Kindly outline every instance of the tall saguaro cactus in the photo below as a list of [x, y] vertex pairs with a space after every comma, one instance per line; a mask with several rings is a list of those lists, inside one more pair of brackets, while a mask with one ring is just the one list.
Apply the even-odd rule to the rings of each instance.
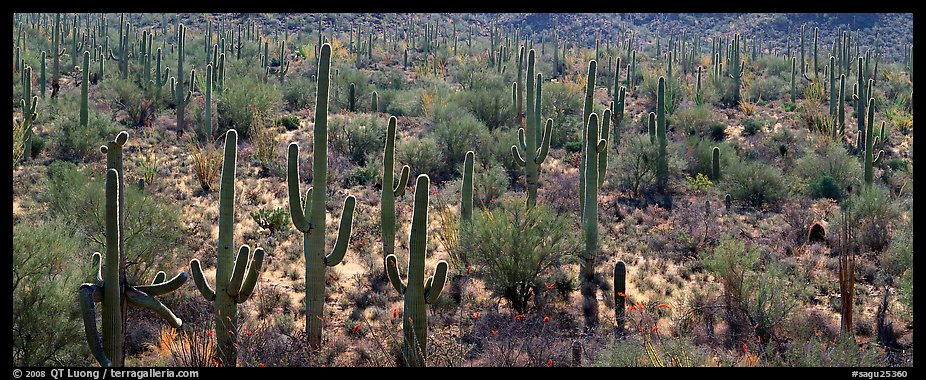
[[[99, 264], [96, 282], [82, 284], [78, 291], [80, 307], [89, 348], [101, 366], [124, 366], [124, 336], [126, 324], [127, 306], [146, 308], [156, 313], [175, 328], [181, 328], [182, 322], [169, 309], [154, 297], [169, 293], [177, 289], [188, 280], [187, 272], [182, 272], [168, 281], [163, 271], [158, 272], [152, 284], [136, 286], [128, 284], [125, 269], [124, 227], [125, 209], [123, 178], [122, 149], [128, 138], [128, 133], [123, 131], [112, 141], [101, 147], [101, 151], [107, 155], [106, 208], [106, 253], [104, 258], [98, 251], [93, 256], [94, 267]], [[102, 304], [102, 338], [97, 330], [95, 307], [97, 302]]]
[[660, 77], [658, 81], [655, 132], [658, 144], [658, 155], [656, 172], [657, 176], [657, 186], [660, 191], [665, 191], [668, 183], [668, 156], [667, 158], [666, 115], [665, 94], [666, 82], [664, 77]]
[[88, 92], [90, 77], [90, 52], [85, 50], [83, 59], [81, 88], [80, 109], [79, 120], [80, 126], [85, 127], [88, 125], [89, 104], [88, 101]]
[[[585, 129], [588, 124], [588, 120], [593, 111], [594, 91], [596, 79], [597, 65], [597, 61], [590, 60], [588, 66], [586, 92], [583, 110], [582, 139], [582, 152], [579, 170], [580, 175], [585, 172], [587, 163], [586, 160], [585, 148], [587, 144], [586, 140], [587, 134]], [[584, 180], [580, 180], [579, 188], [580, 200], [580, 209], [584, 214], [585, 204], [584, 206], [585, 199], [584, 195], [586, 192], [586, 184]]]
[[418, 176], [416, 183], [413, 217], [409, 241], [408, 277], [406, 283], [401, 280], [398, 270], [396, 257], [393, 253], [386, 257], [386, 270], [391, 283], [398, 292], [404, 296], [403, 329], [404, 336], [403, 355], [407, 365], [413, 367], [426, 366], [427, 356], [427, 330], [428, 326], [426, 304], [433, 304], [440, 295], [447, 277], [448, 265], [444, 260], [438, 262], [433, 276], [425, 278], [425, 262], [427, 243], [427, 222], [430, 181], [427, 175], [423, 174]]
[[[176, 39], [178, 59], [177, 74], [176, 80], [172, 76], [169, 81], [170, 92], [176, 104], [176, 122], [178, 130], [184, 130], [185, 110], [192, 97], [192, 88], [186, 89], [184, 81], [184, 59], [185, 37], [185, 29], [182, 23], [177, 26], [177, 35]], [[190, 76], [192, 85], [192, 79], [195, 75], [195, 70], [191, 70]]]
[[625, 312], [626, 290], [626, 264], [622, 261], [618, 261], [615, 265], [613, 278], [614, 288], [615, 314], [617, 326], [616, 327], [617, 333], [623, 332], [625, 320], [626, 320]]
[[584, 199], [582, 213], [582, 233], [585, 245], [582, 255], [582, 264], [580, 270], [581, 292], [583, 299], [583, 311], [586, 327], [592, 328], [598, 325], [598, 304], [595, 292], [597, 281], [595, 269], [598, 253], [598, 193], [604, 173], [605, 166], [601, 165], [600, 158], [607, 150], [607, 140], [601, 138], [601, 127], [596, 113], [590, 113], [586, 127], [586, 134], [584, 151], [585, 161], [585, 166], [582, 178], [584, 193], [579, 195]]
[[[866, 186], [870, 186], [873, 182], [873, 164], [878, 163], [884, 155], [884, 151], [880, 149], [876, 156], [873, 151], [874, 147], [877, 143], [878, 137], [873, 136], [874, 122], [874, 110], [875, 102], [874, 98], [868, 98], [868, 120], [865, 133], [864, 169], [864, 182]], [[881, 131], [885, 130], [882, 121]], [[880, 138], [883, 139], [883, 132]]]
[[512, 145], [511, 150], [516, 162], [525, 168], [528, 193], [527, 204], [529, 208], [536, 204], [537, 190], [539, 186], [539, 175], [540, 167], [545, 160], [549, 150], [549, 146], [552, 133], [553, 119], [548, 119], [542, 134], [540, 134], [540, 113], [542, 78], [542, 74], [537, 74], [535, 83], [535, 54], [533, 48], [528, 52], [527, 75], [526, 125], [518, 130], [519, 140], [519, 146]]
[[233, 262], [234, 237], [235, 191], [234, 185], [236, 174], [237, 146], [237, 132], [231, 128], [226, 134], [220, 193], [219, 214], [219, 225], [216, 267], [216, 289], [210, 287], [204, 275], [200, 261], [196, 259], [191, 260], [190, 266], [195, 285], [206, 300], [214, 303], [215, 309], [214, 317], [218, 356], [221, 365], [231, 367], [236, 365], [237, 353], [236, 341], [238, 330], [237, 304], [243, 303], [249, 299], [258, 281], [264, 257], [264, 250], [258, 247], [249, 260], [250, 250], [249, 245], [241, 245], [237, 257]]
[[391, 254], [395, 254], [395, 198], [403, 195], [408, 181], [410, 168], [407, 164], [402, 167], [400, 176], [397, 184], [394, 179], [394, 160], [397, 117], [391, 116], [388, 123], [386, 137], [384, 154], [382, 184], [381, 203], [381, 228], [384, 258]]
[[325, 255], [326, 206], [327, 160], [328, 130], [327, 125], [331, 46], [326, 43], [321, 46], [318, 65], [315, 125], [313, 131], [313, 182], [321, 188], [314, 190], [310, 187], [305, 197], [304, 206], [300, 196], [298, 160], [298, 143], [291, 143], [288, 152], [288, 183], [290, 210], [293, 223], [298, 230], [304, 234], [304, 252], [306, 264], [306, 331], [311, 349], [318, 349], [321, 344], [324, 315], [326, 272], [327, 267], [339, 264], [346, 253], [350, 237], [353, 214], [356, 200], [352, 194], [345, 199], [336, 242], [334, 248], [329, 254]]

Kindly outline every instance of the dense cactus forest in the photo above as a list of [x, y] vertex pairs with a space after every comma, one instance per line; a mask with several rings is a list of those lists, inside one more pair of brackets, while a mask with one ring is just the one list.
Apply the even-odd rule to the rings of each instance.
[[15, 366], [375, 366], [631, 366], [646, 367], [913, 366], [913, 15], [907, 14], [192, 14], [13, 13], [13, 167], [12, 360]]

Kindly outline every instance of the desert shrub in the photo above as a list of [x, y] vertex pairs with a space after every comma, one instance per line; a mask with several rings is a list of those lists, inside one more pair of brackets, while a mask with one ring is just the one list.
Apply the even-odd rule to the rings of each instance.
[[300, 124], [299, 118], [295, 115], [285, 115], [280, 118], [279, 121], [287, 130], [291, 131], [299, 128]]
[[368, 76], [362, 71], [346, 65], [335, 65], [331, 67], [331, 72], [329, 94], [329, 111], [335, 111], [340, 109], [349, 110], [350, 96], [350, 85], [354, 84], [355, 91], [354, 96], [356, 112], [369, 111], [371, 106], [370, 101], [373, 88], [370, 84]]
[[249, 213], [250, 216], [260, 228], [268, 230], [272, 236], [277, 231], [286, 230], [289, 224], [289, 215], [284, 208], [279, 207], [274, 209], [259, 209], [255, 212], [253, 211]]
[[764, 124], [754, 118], [747, 118], [742, 122], [743, 128], [743, 134], [747, 136], [751, 136], [763, 130]]
[[400, 91], [383, 91], [378, 100], [380, 104], [380, 108], [384, 112], [398, 117], [403, 116], [417, 117], [422, 115], [420, 104], [420, 100], [421, 94], [420, 90], [404, 90]]
[[220, 93], [213, 93], [213, 97], [219, 99], [214, 111], [217, 116], [217, 129], [215, 133], [218, 137], [234, 127], [244, 140], [250, 138], [250, 127], [255, 124], [255, 114], [254, 110], [258, 110], [265, 114], [277, 114], [283, 103], [280, 87], [272, 83], [263, 84], [259, 78], [247, 76], [235, 80], [234, 84]]
[[[763, 77], [781, 77], [790, 76], [790, 72], [791, 68], [789, 60], [784, 60], [777, 56], [771, 55], [765, 55], [754, 61], [754, 65], [757, 70], [764, 71]], [[762, 99], [765, 99], [764, 95]]]
[[112, 80], [104, 81], [100, 86], [100, 90], [104, 99], [110, 99], [114, 110], [124, 110], [130, 118], [123, 123], [130, 127], [136, 128], [144, 125], [154, 117], [157, 107], [152, 97], [148, 96], [144, 90], [137, 85], [130, 79], [113, 78]]
[[710, 137], [714, 141], [723, 141], [727, 135], [726, 130], [727, 126], [722, 123], [714, 122], [709, 125], [706, 135]]
[[358, 165], [365, 165], [365, 160], [367, 155], [381, 150], [385, 143], [386, 126], [383, 120], [372, 114], [363, 114], [348, 118], [329, 118], [330, 142], [332, 149], [347, 157], [354, 163]]
[[817, 198], [825, 197], [841, 201], [851, 190], [859, 188], [862, 169], [856, 157], [851, 155], [838, 143], [828, 143], [821, 152], [812, 152], [802, 157], [795, 162], [794, 168], [797, 175], [811, 183], [811, 195]]
[[688, 134], [697, 134], [702, 135], [708, 131], [710, 126], [713, 125], [712, 120], [712, 110], [710, 106], [706, 105], [694, 106], [678, 110], [670, 116], [670, 122], [676, 130]]
[[470, 150], [478, 150], [488, 138], [488, 131], [484, 124], [467, 111], [460, 108], [451, 102], [443, 111], [437, 113], [433, 134], [439, 145], [446, 162], [447, 168], [456, 168], [464, 161], [466, 152]]
[[[180, 218], [181, 214], [179, 206], [144, 193], [135, 186], [128, 186], [132, 182], [127, 177], [124, 188], [125, 206], [125, 253], [127, 265], [127, 274], [129, 283], [150, 283], [151, 278], [147, 276], [153, 268], [166, 268], [163, 264], [171, 261], [186, 231]], [[45, 190], [37, 194], [37, 199], [47, 205], [49, 215], [55, 215], [89, 240], [91, 249], [102, 252], [105, 248], [105, 194], [103, 190], [105, 179], [87, 170], [78, 169], [73, 163], [57, 161], [48, 166]]]
[[891, 199], [889, 190], [880, 186], [872, 185], [863, 186], [862, 190], [847, 200], [847, 206], [851, 220], [857, 227], [855, 235], [856, 240], [861, 248], [879, 252], [886, 248], [890, 242], [890, 236], [889, 232], [892, 221], [899, 217], [899, 212]]
[[486, 167], [479, 165], [474, 172], [474, 204], [481, 208], [487, 208], [504, 195], [508, 188], [509, 182], [509, 177], [503, 167], [497, 164], [491, 164]]
[[785, 82], [785, 80], [777, 76], [765, 76], [756, 78], [743, 96], [752, 101], [756, 101], [760, 99], [767, 101], [780, 99], [781, 95], [790, 89], [790, 84]]
[[410, 165], [412, 177], [416, 177], [421, 174], [427, 174], [434, 176], [442, 171], [445, 166], [443, 154], [438, 145], [437, 141], [431, 137], [420, 138], [412, 136], [403, 139], [397, 143], [397, 149], [396, 156], [399, 162]]
[[497, 163], [503, 167], [510, 177], [515, 177], [519, 175], [523, 172], [523, 168], [513, 158], [510, 147], [518, 144], [517, 132], [513, 129], [501, 128], [497, 128], [490, 133], [484, 146], [477, 150], [477, 162], [483, 161], [488, 165], [493, 163]]
[[57, 143], [58, 151], [56, 158], [74, 160], [87, 160], [93, 156], [101, 158], [105, 156], [99, 153], [99, 147], [112, 139], [117, 129], [112, 123], [108, 116], [91, 107], [88, 114], [88, 125], [84, 127], [80, 125], [79, 114], [79, 104], [75, 101], [58, 99], [62, 102], [70, 102], [74, 107], [61, 105], [58, 109], [61, 114], [56, 120], [56, 126], [52, 130], [52, 139]]
[[773, 166], [753, 161], [740, 160], [731, 162], [723, 172], [722, 183], [727, 192], [732, 195], [733, 199], [745, 202], [753, 208], [758, 208], [768, 204], [775, 204], [784, 198], [786, 194], [786, 189], [780, 170]]
[[511, 101], [510, 88], [503, 85], [500, 81], [495, 81], [499, 83], [490, 82], [491, 86], [480, 86], [464, 91], [456, 93], [454, 97], [454, 101], [466, 109], [491, 130], [499, 127], [512, 125], [513, 117], [515, 111]]
[[631, 191], [638, 196], [655, 185], [657, 154], [657, 144], [651, 143], [647, 134], [635, 134], [622, 136], [615, 163], [613, 165], [613, 171], [609, 168], [613, 174], [611, 178], [616, 181], [623, 190]]
[[90, 265], [90, 250], [68, 225], [56, 221], [35, 225], [19, 224], [13, 225], [12, 282], [12, 355], [14, 366], [89, 366], [85, 339], [80, 315], [75, 303], [78, 286], [85, 280], [90, 280], [95, 271]]
[[776, 264], [769, 264], [762, 268], [759, 258], [761, 252], [755, 247], [747, 248], [743, 241], [731, 236], [724, 236], [716, 247], [703, 261], [704, 267], [716, 277], [722, 285], [729, 307], [746, 315], [758, 334], [764, 338], [762, 342], [768, 342], [768, 335], [774, 327], [786, 319], [791, 310], [798, 305], [796, 290], [791, 285], [791, 281], [783, 269]]
[[584, 101], [583, 91], [573, 92], [570, 83], [546, 83], [543, 87], [543, 96], [541, 100], [541, 116], [544, 123], [547, 118], [551, 118], [555, 121], [551, 140], [551, 147], [560, 148], [572, 141], [581, 140], [579, 133], [582, 122], [582, 112]]
[[721, 172], [723, 173], [732, 162], [737, 160], [737, 155], [735, 150], [728, 142], [722, 142], [718, 143], [705, 138], [690, 138], [688, 145], [688, 160], [687, 162], [689, 175], [695, 177], [700, 173], [709, 176], [712, 174], [712, 150], [716, 145], [720, 150], [720, 160]]
[[[635, 339], [624, 339], [614, 340], [600, 352], [591, 366], [602, 367], [681, 367], [708, 366], [712, 365], [709, 354], [695, 344], [691, 339], [678, 337], [663, 337], [653, 338], [646, 336], [642, 342]], [[648, 331], [639, 335], [649, 335]]]
[[808, 335], [799, 337], [792, 342], [781, 356], [774, 356], [769, 364], [775, 366], [814, 367], [853, 367], [857, 366], [872, 367], [885, 365], [879, 360], [877, 350], [861, 349], [853, 337], [844, 335], [833, 339], [823, 336]]
[[578, 246], [571, 233], [571, 221], [564, 217], [557, 217], [550, 208], [539, 204], [527, 210], [525, 199], [517, 197], [512, 197], [500, 202], [496, 208], [476, 213], [473, 222], [465, 227], [460, 244], [463, 251], [469, 252], [479, 267], [478, 272], [483, 274], [487, 285], [495, 295], [506, 299], [517, 312], [524, 312], [527, 308], [532, 288], [541, 286], [554, 267], [561, 265], [564, 258], [577, 252]]
[[289, 76], [282, 86], [282, 98], [290, 109], [295, 110], [299, 110], [309, 108], [310, 106], [314, 108], [316, 91], [316, 82], [306, 75], [298, 75], [296, 76]]
[[186, 146], [190, 152], [194, 173], [202, 190], [209, 191], [216, 189], [216, 183], [219, 176], [224, 158], [222, 150], [214, 144], [210, 142], [201, 143], [192, 133], [186, 141]]

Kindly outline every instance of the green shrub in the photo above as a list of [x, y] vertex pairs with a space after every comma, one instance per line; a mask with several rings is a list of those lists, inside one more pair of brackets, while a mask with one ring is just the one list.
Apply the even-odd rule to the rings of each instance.
[[250, 216], [260, 228], [268, 230], [272, 236], [277, 231], [286, 230], [289, 225], [289, 215], [283, 207], [273, 209], [259, 209], [255, 212], [253, 211], [249, 213]]
[[793, 308], [797, 306], [798, 294], [790, 279], [783, 269], [776, 264], [770, 264], [762, 268], [759, 261], [760, 253], [756, 247], [747, 248], [742, 240], [732, 236], [723, 236], [716, 248], [703, 261], [704, 267], [713, 274], [723, 286], [726, 299], [730, 302], [727, 306], [744, 313], [759, 335], [767, 337], [774, 327], [786, 319]]
[[312, 80], [308, 75], [299, 75], [295, 76], [289, 76], [284, 83], [282, 87], [282, 97], [290, 109], [295, 111], [309, 108], [310, 106], [314, 107], [316, 88], [316, 81]]
[[743, 121], [743, 134], [747, 136], [751, 136], [757, 133], [762, 131], [764, 126], [761, 122], [753, 118], [749, 118]]
[[722, 184], [735, 200], [743, 201], [754, 208], [759, 208], [767, 204], [775, 204], [784, 198], [786, 190], [780, 170], [773, 166], [758, 162], [741, 160], [732, 162], [724, 171]]
[[780, 77], [776, 76], [764, 76], [755, 79], [745, 93], [745, 98], [751, 101], [756, 101], [760, 99], [765, 101], [778, 100], [785, 92], [790, 90], [790, 84]]
[[366, 164], [365, 160], [367, 155], [381, 150], [385, 143], [386, 126], [384, 121], [372, 114], [357, 114], [350, 118], [337, 117], [329, 118], [330, 142], [331, 148], [347, 157], [356, 164], [361, 166]]
[[875, 185], [863, 186], [861, 191], [849, 198], [846, 205], [852, 222], [857, 226], [854, 236], [861, 249], [880, 252], [890, 244], [890, 227], [893, 221], [899, 217], [899, 212], [890, 197], [890, 191], [883, 187]]
[[102, 82], [100, 89], [103, 99], [111, 99], [111, 105], [114, 110], [123, 110], [128, 114], [129, 119], [122, 122], [129, 127], [136, 128], [145, 125], [148, 121], [153, 119], [157, 110], [157, 106], [152, 97], [147, 95], [144, 90], [137, 85], [132, 79], [124, 79], [115, 78]]
[[416, 117], [422, 115], [420, 104], [421, 92], [419, 88], [414, 90], [390, 91], [384, 91], [379, 96], [380, 109], [384, 112], [398, 117], [405, 116]]
[[471, 254], [477, 266], [477, 273], [482, 276], [495, 295], [506, 299], [517, 312], [522, 313], [527, 309], [533, 287], [539, 288], [555, 267], [561, 265], [564, 258], [577, 252], [578, 246], [572, 235], [572, 222], [564, 217], [559, 217], [549, 208], [540, 204], [528, 210], [524, 198], [512, 197], [501, 201], [496, 208], [485, 210], [474, 215], [473, 223], [467, 225], [461, 235], [461, 249]]
[[737, 160], [737, 155], [735, 149], [727, 142], [718, 143], [705, 138], [689, 138], [688, 147], [689, 154], [687, 163], [689, 175], [695, 177], [700, 173], [709, 177], [712, 173], [712, 150], [716, 145], [720, 150], [720, 157], [721, 171], [723, 172], [732, 162]]
[[255, 114], [276, 115], [280, 109], [283, 101], [280, 89], [275, 83], [263, 84], [259, 78], [249, 76], [240, 78], [219, 94], [213, 93], [213, 98], [218, 98], [218, 102], [214, 111], [217, 116], [217, 126], [215, 136], [221, 136], [229, 129], [234, 128], [245, 139], [249, 139], [251, 126], [257, 121], [253, 120]]
[[857, 189], [861, 185], [862, 169], [856, 157], [852, 156], [843, 148], [841, 143], [829, 143], [819, 152], [812, 152], [802, 157], [795, 162], [795, 173], [806, 181], [811, 183], [811, 195], [817, 198], [829, 198], [837, 200], [841, 200], [849, 193], [850, 189]]
[[96, 273], [96, 268], [90, 268], [91, 249], [68, 226], [56, 221], [34, 225], [21, 223], [13, 226], [12, 278], [12, 357], [14, 366], [89, 366], [83, 327], [75, 299], [79, 285]]
[[[176, 255], [176, 249], [187, 232], [180, 218], [180, 207], [169, 201], [163, 201], [140, 190], [135, 186], [128, 186], [136, 180], [129, 172], [125, 181], [124, 195], [125, 199], [125, 251], [126, 261], [133, 264], [127, 266], [127, 275], [129, 283], [140, 283], [150, 279], [149, 273], [151, 268], [164, 268], [164, 263], [169, 263]], [[105, 179], [89, 170], [78, 169], [73, 163], [57, 161], [48, 166], [45, 190], [37, 194], [37, 198], [48, 206], [48, 215], [55, 215], [89, 240], [91, 249], [103, 252], [105, 242], [105, 194], [103, 190]]]
[[712, 110], [710, 106], [705, 105], [694, 106], [678, 110], [669, 117], [671, 125], [678, 131], [688, 134], [697, 134], [702, 135], [708, 131], [714, 124], [720, 124], [712, 122]]
[[691, 339], [678, 337], [661, 336], [657, 338], [649, 337], [644, 338], [646, 343], [640, 341], [636, 339], [616, 339], [604, 348], [598, 355], [592, 365], [596, 367], [680, 367], [709, 366], [713, 365], [710, 354], [696, 344]]
[[443, 154], [438, 145], [437, 141], [431, 137], [420, 138], [412, 136], [404, 139], [397, 143], [397, 149], [396, 156], [399, 162], [410, 165], [412, 177], [416, 177], [421, 174], [427, 174], [434, 176], [442, 171], [445, 166]]
[[629, 134], [622, 137], [615, 162], [609, 170], [612, 174], [612, 179], [616, 181], [623, 190], [632, 191], [637, 197], [655, 185], [657, 153], [657, 144], [651, 143], [647, 134]]
[[58, 101], [73, 103], [73, 108], [62, 104], [58, 109], [62, 113], [56, 121], [56, 126], [52, 130], [52, 138], [57, 144], [58, 153], [56, 157], [60, 159], [75, 160], [92, 160], [105, 157], [99, 151], [99, 147], [110, 141], [117, 130], [108, 116], [91, 107], [88, 116], [88, 123], [86, 127], [80, 126], [79, 113], [79, 104], [75, 101], [60, 99]]
[[479, 166], [478, 170], [474, 170], [474, 204], [481, 208], [487, 208], [504, 195], [508, 188], [509, 182], [509, 177], [502, 165], [492, 164], [487, 167]]
[[512, 125], [514, 112], [511, 96], [510, 87], [502, 85], [501, 86], [483, 87], [482, 86], [456, 93], [453, 100], [469, 111], [480, 121], [491, 130], [500, 127]]
[[466, 152], [470, 150], [479, 150], [488, 139], [488, 131], [485, 125], [470, 113], [451, 102], [447, 107], [437, 113], [433, 133], [440, 147], [448, 168], [455, 168], [463, 162]]
[[299, 128], [300, 124], [299, 118], [295, 115], [285, 115], [280, 118], [280, 123], [287, 129], [285, 130], [291, 131]]
[[723, 141], [726, 137], [727, 134], [726, 131], [727, 126], [722, 123], [716, 123], [711, 123], [709, 128], [707, 134], [712, 140], [717, 141]]
[[[568, 83], [544, 83], [541, 104], [541, 116], [544, 121], [548, 118], [554, 119], [554, 127], [550, 144], [552, 148], [561, 148], [573, 141], [581, 140], [579, 129], [582, 123], [582, 111], [584, 103], [583, 92], [573, 92]], [[508, 91], [510, 99], [510, 86]], [[625, 127], [621, 132], [627, 131]]]

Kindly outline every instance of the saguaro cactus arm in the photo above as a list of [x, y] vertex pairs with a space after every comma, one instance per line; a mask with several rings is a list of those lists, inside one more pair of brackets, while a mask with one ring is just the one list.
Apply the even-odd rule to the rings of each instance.
[[393, 286], [399, 293], [404, 295], [407, 287], [400, 277], [397, 266], [397, 260], [396, 255], [392, 254], [386, 257], [386, 269], [388, 277]]
[[102, 298], [102, 287], [95, 284], [86, 283], [81, 285], [78, 292], [78, 296], [88, 345], [93, 356], [102, 366], [107, 367], [112, 365], [110, 359], [105, 355], [103, 347], [102, 338], [98, 331], [96, 323], [95, 303], [95, 295], [99, 293]]
[[232, 275], [228, 284], [227, 291], [230, 296], [234, 298], [239, 294], [241, 286], [249, 261], [250, 247], [247, 245], [241, 245], [232, 271]]
[[542, 141], [541, 145], [538, 149], [535, 160], [535, 163], [539, 165], [543, 163], [548, 155], [552, 134], [553, 124], [553, 119], [548, 117], [541, 140]]
[[403, 195], [405, 191], [408, 180], [410, 173], [410, 168], [408, 165], [404, 165], [401, 170], [400, 179], [399, 181], [393, 189], [394, 196], [399, 197]]
[[178, 289], [184, 284], [185, 284], [189, 277], [185, 271], [178, 274], [172, 279], [165, 281], [162, 279], [167, 275], [163, 272], [159, 272], [157, 278], [156, 276], [154, 284], [137, 286], [134, 288], [151, 296], [158, 296], [166, 294]]
[[180, 328], [182, 325], [182, 321], [178, 318], [161, 302], [152, 296], [137, 290], [132, 287], [128, 287], [125, 294], [129, 305], [142, 308], [146, 308], [153, 311], [163, 318], [172, 328]]
[[208, 283], [204, 276], [200, 263], [198, 259], [193, 259], [190, 263], [192, 274], [196, 287], [202, 295], [207, 301], [214, 301], [216, 296], [215, 292]]
[[338, 234], [334, 249], [325, 258], [325, 264], [328, 266], [334, 266], [340, 263], [343, 259], [347, 250], [352, 230], [352, 221], [356, 200], [354, 196], [350, 195], [345, 199], [340, 222], [338, 230]]
[[433, 304], [440, 296], [446, 280], [448, 269], [448, 264], [443, 260], [437, 263], [434, 275], [428, 278], [425, 289], [425, 300], [427, 304]]
[[251, 296], [258, 280], [265, 254], [263, 248], [257, 248], [254, 253], [248, 268], [247, 274], [235, 299], [237, 303], [243, 303]]
[[303, 206], [300, 200], [298, 154], [299, 148], [297, 143], [290, 143], [288, 153], [288, 171], [287, 178], [289, 199], [291, 219], [294, 225], [300, 232], [307, 233], [311, 231], [312, 226], [307, 217], [310, 213], [311, 205], [311, 198], [308, 194], [313, 190], [310, 188], [305, 199], [305, 205]]

